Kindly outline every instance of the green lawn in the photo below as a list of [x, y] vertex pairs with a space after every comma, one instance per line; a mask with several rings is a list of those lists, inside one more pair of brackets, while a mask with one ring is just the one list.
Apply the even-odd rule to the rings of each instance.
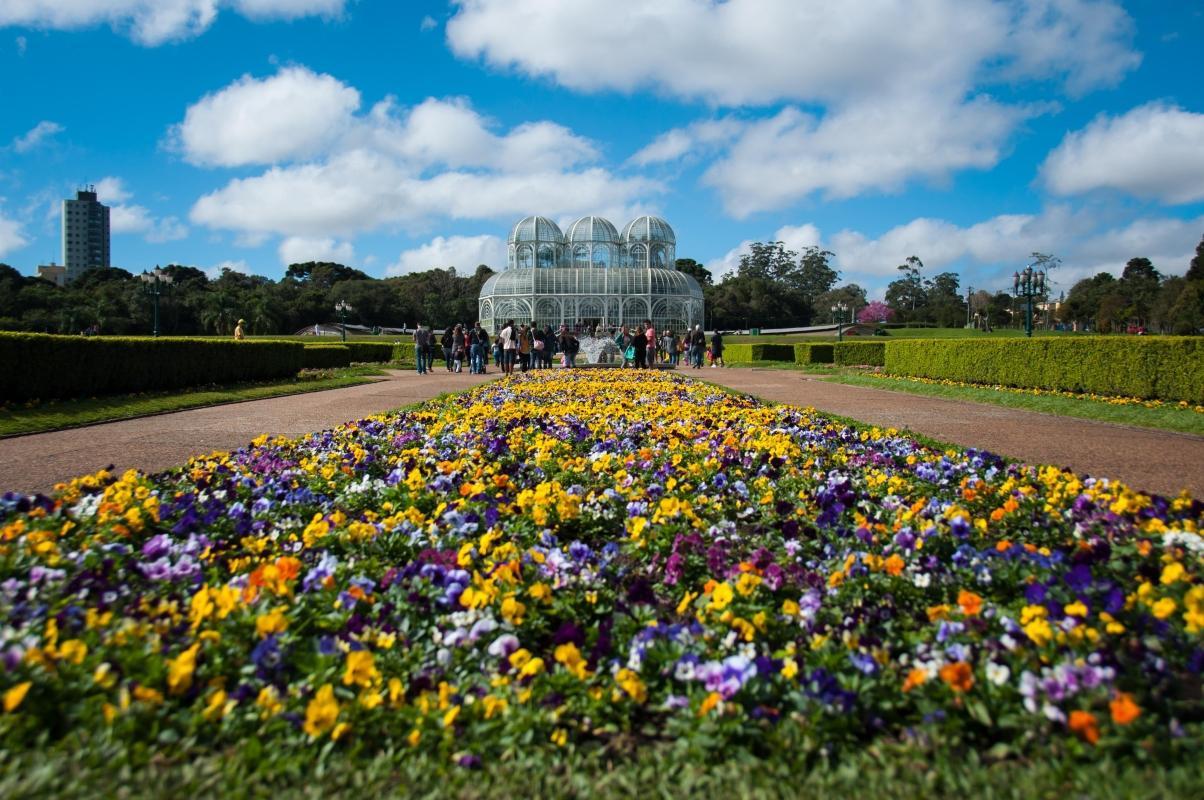
[[0, 437], [43, 432], [194, 408], [352, 386], [370, 382], [384, 373], [377, 367], [363, 366], [335, 370], [305, 371], [294, 379], [285, 381], [241, 384], [221, 387], [202, 387], [192, 390], [161, 392], [40, 403], [32, 406], [8, 406], [0, 408]]
[[747, 751], [697, 752], [670, 743], [633, 750], [618, 740], [608, 749], [549, 751], [542, 743], [526, 747], [517, 742], [506, 759], [469, 768], [457, 764], [459, 753], [439, 760], [405, 751], [368, 757], [343, 748], [300, 746], [270, 753], [253, 741], [215, 753], [205, 748], [157, 747], [153, 753], [128, 749], [111, 741], [68, 747], [65, 741], [39, 751], [5, 752], [0, 771], [0, 795], [7, 798], [178, 797], [300, 797], [499, 798], [522, 797], [603, 798], [749, 797], [834, 798], [1004, 798], [1148, 798], [1199, 797], [1204, 790], [1204, 773], [1188, 764], [1168, 767], [1151, 764], [1136, 756], [1122, 764], [1090, 761], [1064, 751], [1040, 761], [1019, 762], [952, 747], [925, 749], [877, 746], [825, 760], [813, 750], [788, 759], [765, 759]]
[[1172, 404], [1151, 408], [1139, 405], [1115, 405], [1105, 401], [1048, 395], [1034, 395], [983, 387], [946, 386], [902, 378], [872, 377], [857, 369], [844, 369], [831, 372], [830, 381], [852, 385], [967, 401], [986, 403], [1032, 411], [1075, 417], [1105, 422], [1204, 435], [1204, 414]]

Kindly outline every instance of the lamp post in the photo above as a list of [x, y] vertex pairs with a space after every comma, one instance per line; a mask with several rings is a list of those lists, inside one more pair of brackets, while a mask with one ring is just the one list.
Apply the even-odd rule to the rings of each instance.
[[1031, 337], [1033, 329], [1033, 298], [1043, 294], [1045, 290], [1045, 273], [1041, 271], [1033, 271], [1033, 264], [1029, 264], [1023, 272], [1015, 272], [1013, 276], [1013, 286], [1014, 296], [1025, 297], [1027, 301], [1026, 305], [1025, 326], [1026, 336]]
[[153, 337], [159, 337], [159, 300], [164, 286], [169, 285], [173, 282], [172, 276], [162, 271], [157, 264], [153, 272], [144, 271], [140, 276], [141, 280], [146, 284], [145, 291], [153, 297]]
[[850, 306], [846, 303], [842, 301], [831, 306], [831, 310], [833, 317], [837, 322], [838, 326], [838, 341], [843, 341], [843, 314], [850, 310]]
[[341, 338], [344, 343], [346, 340], [346, 313], [352, 310], [352, 307], [342, 299], [335, 305], [335, 310], [340, 313], [341, 325]]

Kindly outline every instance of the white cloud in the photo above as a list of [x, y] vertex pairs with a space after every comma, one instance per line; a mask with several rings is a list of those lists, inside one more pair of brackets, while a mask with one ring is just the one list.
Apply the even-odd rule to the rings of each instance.
[[15, 39], [18, 55], [23, 57], [27, 50], [27, 39], [23, 36], [19, 36]]
[[132, 193], [126, 188], [122, 179], [114, 176], [106, 176], [95, 184], [95, 188], [99, 201], [109, 205], [122, 203], [132, 198]]
[[281, 242], [278, 251], [281, 263], [286, 266], [296, 263], [315, 262], [333, 262], [347, 264], [354, 259], [354, 248], [350, 242], [341, 242], [331, 238], [288, 237]]
[[421, 21], [420, 26], [420, 31], [425, 32], [432, 30], [437, 27], [437, 22], [431, 15], [425, 15]]
[[107, 24], [143, 45], [152, 46], [194, 37], [204, 32], [215, 20], [222, 5], [231, 5], [239, 14], [252, 19], [289, 19], [313, 15], [333, 16], [342, 12], [346, 0], [234, 0], [230, 3], [219, 0], [6, 0], [0, 7], [0, 26], [20, 26], [60, 30], [71, 30]]
[[220, 277], [224, 270], [228, 270], [243, 274], [251, 274], [251, 269], [245, 260], [225, 260], [203, 270], [210, 280], [214, 280]]
[[486, 264], [497, 270], [504, 266], [506, 259], [506, 242], [493, 234], [473, 236], [439, 236], [421, 246], [402, 252], [396, 261], [387, 267], [386, 275], [393, 276], [431, 269], [455, 267], [460, 274], [471, 274], [479, 264]]
[[910, 179], [942, 180], [954, 171], [968, 168], [987, 169], [998, 163], [1008, 136], [1020, 121], [1037, 110], [999, 104], [986, 96], [962, 103], [950, 97], [900, 96], [838, 108], [818, 119], [791, 106], [768, 118], [748, 125], [729, 150], [706, 170], [701, 181], [717, 190], [728, 212], [739, 218], [760, 211], [783, 207], [818, 190], [833, 198], [847, 198], [869, 191], [899, 191]]
[[1043, 99], [1023, 107], [991, 95], [989, 87], [1004, 87], [1000, 95], [1015, 96], [1010, 84], [1032, 81], [1042, 98], [1114, 84], [1141, 61], [1131, 46], [1135, 27], [1117, 0], [883, 0], [840, 4], [799, 0], [663, 0], [654, 4], [641, 0], [459, 0], [446, 34], [455, 54], [584, 91], [651, 89], [671, 97], [733, 107], [788, 105], [758, 119], [711, 118], [665, 132], [630, 158], [638, 166], [675, 161], [689, 154], [718, 150], [723, 153], [704, 175], [703, 183], [717, 190], [726, 210], [735, 217], [784, 207], [817, 191], [833, 199], [901, 189], [914, 180], [943, 181], [960, 170], [992, 168], [1004, 156], [1010, 137], [1024, 120], [1053, 107]]
[[672, 129], [659, 136], [631, 157], [631, 163], [641, 166], [677, 160], [689, 154], [695, 155], [731, 141], [745, 127], [740, 121], [730, 118], [700, 120], [681, 128]]
[[[474, 111], [465, 98], [428, 99], [406, 110], [385, 99], [360, 116], [347, 103], [337, 126], [304, 145], [275, 140], [276, 156], [283, 162], [260, 174], [236, 179], [196, 200], [190, 216], [195, 223], [252, 236], [270, 234], [305, 238], [344, 237], [384, 227], [417, 227], [434, 217], [495, 219], [540, 212], [554, 216], [604, 212], [621, 217], [636, 207], [640, 199], [664, 188], [640, 177], [619, 177], [602, 168], [587, 166], [599, 157], [594, 143], [551, 121], [527, 122], [506, 130]], [[268, 146], [257, 134], [222, 147], [186, 145], [195, 160], [230, 163], [267, 160], [254, 150]], [[239, 106], [245, 88], [253, 101], [266, 81], [243, 80], [209, 97], [222, 99], [223, 115], [244, 118], [254, 117]], [[304, 78], [302, 85], [322, 97], [332, 84], [344, 92], [359, 94], [331, 77], [296, 69]], [[301, 154], [322, 151], [311, 159], [301, 160]], [[177, 139], [185, 142], [186, 120]], [[293, 102], [305, 103], [303, 90]]]
[[52, 121], [43, 120], [25, 134], [13, 140], [12, 147], [15, 152], [22, 154], [29, 152], [50, 138], [64, 130], [63, 126]]
[[1193, 202], [1204, 199], [1204, 115], [1160, 103], [1149, 103], [1116, 117], [1100, 115], [1083, 129], [1069, 133], [1047, 158], [1041, 168], [1041, 177], [1050, 190], [1061, 195], [1079, 194], [1099, 189], [1111, 189], [1172, 204]]
[[236, 0], [233, 4], [238, 12], [252, 19], [294, 19], [307, 16], [335, 17], [343, 13], [346, 0]]
[[0, 257], [4, 257], [9, 253], [21, 249], [29, 242], [25, 237], [20, 223], [7, 217], [0, 210]]
[[110, 229], [113, 234], [141, 234], [148, 242], [159, 243], [184, 239], [188, 234], [188, 228], [174, 216], [156, 217], [143, 205], [127, 203], [134, 196], [126, 187], [122, 179], [114, 176], [106, 176], [95, 185], [98, 198], [101, 202], [110, 206]]
[[447, 25], [447, 40], [458, 57], [480, 59], [495, 67], [551, 79], [571, 89], [629, 91], [649, 87], [674, 96], [725, 105], [763, 104], [781, 100], [838, 101], [865, 95], [889, 96], [893, 91], [968, 85], [976, 77], [1062, 79], [1071, 92], [1114, 83], [1135, 66], [1138, 58], [1129, 48], [1134, 25], [1115, 0], [890, 0], [842, 4], [796, 0], [662, 0], [656, 3], [634, 0], [457, 0], [457, 11]]
[[246, 75], [220, 91], [208, 95], [188, 108], [183, 122], [172, 129], [171, 138], [187, 160], [194, 164], [228, 166], [269, 163], [315, 155], [346, 131], [360, 102], [359, 92], [328, 75], [318, 75], [303, 67], [290, 67], [268, 78], [256, 79]]

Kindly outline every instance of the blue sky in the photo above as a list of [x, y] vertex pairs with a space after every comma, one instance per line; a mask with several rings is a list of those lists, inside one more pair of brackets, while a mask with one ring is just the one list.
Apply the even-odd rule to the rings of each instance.
[[113, 210], [112, 262], [134, 272], [171, 262], [279, 277], [291, 260], [336, 259], [379, 277], [433, 267], [503, 266], [505, 233], [517, 218], [537, 212], [563, 223], [593, 212], [620, 225], [641, 212], [662, 214], [677, 231], [678, 252], [722, 272], [732, 267], [748, 241], [782, 239], [795, 249], [814, 244], [833, 250], [843, 277], [879, 296], [905, 257], [918, 254], [931, 272], [958, 270], [964, 287], [1002, 289], [1032, 250], [1059, 254], [1058, 285], [1145, 255], [1165, 273], [1181, 275], [1204, 230], [1204, 91], [1198, 79], [1204, 8], [1197, 2], [1090, 0], [854, 0], [839, 4], [798, 0], [556, 0], [475, 0], [397, 3], [380, 0], [8, 0], [0, 11], [0, 259], [31, 275], [38, 264], [59, 259], [59, 202], [82, 183], [96, 184]]

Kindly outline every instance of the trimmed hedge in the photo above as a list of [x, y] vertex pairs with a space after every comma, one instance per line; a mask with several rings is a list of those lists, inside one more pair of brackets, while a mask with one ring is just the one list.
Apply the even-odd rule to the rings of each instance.
[[977, 383], [1181, 401], [1204, 403], [1204, 339], [1189, 337], [1073, 337], [1022, 339], [962, 340], [918, 340], [890, 342], [886, 349], [885, 370], [892, 374]]
[[788, 344], [756, 343], [738, 343], [736, 344], [725, 344], [723, 350], [723, 359], [728, 362], [745, 362], [768, 361], [793, 362], [795, 357], [794, 345]]
[[793, 345], [794, 355], [793, 361], [797, 364], [832, 364], [834, 358], [833, 351], [834, 345], [830, 343], [797, 343]]
[[[392, 345], [391, 356], [391, 360], [395, 362], [401, 362], [416, 363], [415, 344], [411, 341], [407, 342], [397, 342]], [[437, 360], [443, 359], [443, 352], [441, 344], [436, 343], [432, 346], [433, 358]]]
[[345, 367], [349, 366], [352, 360], [352, 350], [344, 344], [305, 344], [304, 349], [304, 368], [309, 369], [325, 369]]
[[0, 402], [90, 397], [294, 377], [302, 367], [304, 346], [300, 342], [244, 341], [193, 338], [109, 337], [89, 337], [0, 332]]
[[389, 342], [376, 342], [350, 341], [343, 344], [350, 352], [352, 362], [359, 363], [374, 363], [387, 362], [393, 359], [394, 345]]
[[884, 366], [886, 343], [873, 341], [857, 342], [846, 342], [837, 342], [833, 347], [834, 363], [840, 365], [861, 365]]

